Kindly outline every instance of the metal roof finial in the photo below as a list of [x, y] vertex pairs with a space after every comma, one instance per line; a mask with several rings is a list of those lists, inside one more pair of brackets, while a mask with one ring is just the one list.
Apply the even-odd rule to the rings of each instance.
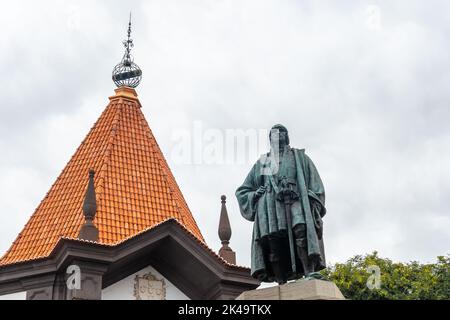
[[112, 78], [117, 87], [121, 87], [125, 86], [128, 87], [135, 88], [139, 85], [142, 78], [142, 72], [138, 65], [134, 63], [131, 51], [134, 46], [133, 40], [131, 37], [132, 16], [130, 11], [129, 26], [128, 24], [127, 39], [122, 42], [125, 48], [125, 52], [123, 57], [120, 63], [114, 67]]

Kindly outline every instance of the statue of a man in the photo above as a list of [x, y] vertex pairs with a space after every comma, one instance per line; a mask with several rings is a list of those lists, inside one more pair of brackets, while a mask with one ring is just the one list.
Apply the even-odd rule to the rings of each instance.
[[242, 185], [237, 189], [236, 194], [242, 216], [246, 219], [253, 222], [252, 253], [251, 266], [252, 276], [264, 282], [271, 282], [275, 281], [282, 284], [289, 280], [299, 279], [304, 275], [307, 279], [316, 278], [321, 278], [319, 271], [325, 268], [325, 259], [323, 241], [323, 224], [322, 219], [326, 212], [324, 204], [325, 200], [324, 188], [320, 177], [312, 161], [305, 153], [304, 149], [290, 148], [287, 128], [281, 125], [275, 125], [271, 130], [269, 138], [271, 146], [270, 152], [259, 159], [253, 167]]

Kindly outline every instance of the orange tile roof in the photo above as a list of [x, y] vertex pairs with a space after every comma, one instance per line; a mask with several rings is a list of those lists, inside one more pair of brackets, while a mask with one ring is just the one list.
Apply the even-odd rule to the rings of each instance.
[[70, 160], [11, 247], [0, 260], [1, 265], [47, 257], [61, 237], [76, 238], [84, 221], [82, 206], [88, 182], [88, 172], [90, 168], [95, 170], [95, 187], [97, 198], [97, 212], [94, 222], [99, 230], [99, 244], [114, 245], [170, 218], [174, 218], [203, 243], [204, 239], [195, 221], [141, 110], [141, 106], [134, 89], [122, 87], [116, 90], [116, 95], [110, 98], [109, 104]]

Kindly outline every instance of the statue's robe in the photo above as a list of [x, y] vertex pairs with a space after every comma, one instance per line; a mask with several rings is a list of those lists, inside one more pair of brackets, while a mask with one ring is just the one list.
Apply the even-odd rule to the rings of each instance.
[[[296, 260], [297, 274], [292, 272], [287, 231], [286, 212], [284, 203], [278, 200], [274, 188], [269, 187], [265, 193], [256, 201], [255, 192], [261, 186], [270, 186], [271, 180], [269, 172], [270, 162], [270, 153], [262, 157], [253, 167], [242, 185], [237, 189], [236, 194], [242, 216], [248, 220], [254, 222], [251, 251], [251, 272], [253, 277], [265, 282], [271, 282], [275, 281], [274, 275], [267, 257], [268, 253], [264, 243], [270, 235], [284, 239], [284, 244], [281, 248], [283, 256], [289, 259], [284, 265], [284, 270], [289, 280], [297, 279], [304, 275], [303, 268], [297, 256]], [[310, 258], [314, 258], [316, 271], [326, 268], [323, 239], [323, 224], [322, 219], [326, 212], [325, 205], [325, 193], [323, 184], [316, 168], [310, 158], [305, 154], [304, 149], [292, 149], [295, 161], [297, 189], [299, 193], [299, 199], [293, 203], [291, 207], [293, 228], [297, 223], [306, 223], [306, 230], [308, 254]]]

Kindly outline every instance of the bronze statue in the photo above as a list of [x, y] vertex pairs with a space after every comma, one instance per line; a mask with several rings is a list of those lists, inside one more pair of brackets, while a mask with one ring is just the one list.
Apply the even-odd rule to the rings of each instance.
[[325, 200], [325, 194], [323, 184], [315, 166], [303, 149], [290, 148], [288, 130], [283, 125], [275, 125], [271, 130], [269, 138], [271, 146], [270, 152], [260, 158], [253, 167], [242, 185], [237, 189], [236, 194], [242, 215], [245, 219], [254, 222], [252, 242], [252, 257], [251, 262], [252, 276], [264, 282], [271, 282], [275, 281], [280, 284], [305, 276], [306, 279], [322, 279], [319, 271], [325, 268], [325, 258], [323, 242], [323, 224], [322, 219], [326, 212], [324, 204]]

